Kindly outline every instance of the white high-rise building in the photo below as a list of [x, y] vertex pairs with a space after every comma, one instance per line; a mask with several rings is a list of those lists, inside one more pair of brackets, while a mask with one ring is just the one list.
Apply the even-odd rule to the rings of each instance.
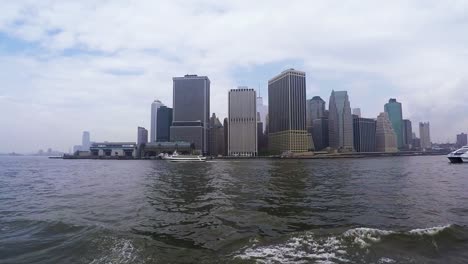
[[256, 93], [254, 89], [250, 89], [246, 87], [240, 87], [237, 89], [232, 89], [229, 93], [228, 118], [229, 122], [228, 129], [228, 155], [233, 156], [257, 156], [258, 151], [257, 146], [257, 120], [256, 97]]
[[398, 152], [397, 137], [395, 132], [393, 129], [392, 124], [390, 120], [387, 112], [381, 112], [377, 118], [376, 125], [376, 152]]
[[157, 112], [160, 107], [165, 105], [161, 102], [162, 101], [156, 100], [151, 104], [151, 119], [150, 138], [150, 142], [156, 142], [157, 138]]
[[420, 139], [421, 149], [431, 149], [432, 147], [430, 135], [430, 126], [429, 122], [420, 122], [419, 125]]
[[259, 97], [256, 98], [256, 104], [257, 102], [256, 108], [257, 106], [257, 112], [258, 112], [260, 116], [260, 120], [257, 121], [262, 122], [263, 126], [263, 131], [265, 131], [266, 123], [266, 116], [268, 113], [268, 106], [264, 105], [263, 102], [263, 98], [259, 96]]
[[357, 116], [360, 117], [361, 117], [361, 109], [359, 108], [353, 108], [352, 113], [352, 114]]
[[84, 131], [82, 137], [82, 145], [81, 149], [84, 151], [89, 151], [89, 150], [91, 146], [90, 136], [90, 132], [86, 131]]

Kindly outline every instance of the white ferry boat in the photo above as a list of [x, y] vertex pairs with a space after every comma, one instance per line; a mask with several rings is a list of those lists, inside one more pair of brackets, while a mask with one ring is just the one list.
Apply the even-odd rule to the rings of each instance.
[[173, 162], [205, 162], [207, 158], [199, 155], [179, 155], [176, 150], [175, 152], [171, 155], [166, 155], [162, 157], [163, 160], [167, 160]]
[[468, 146], [465, 146], [461, 148], [448, 154], [447, 157], [450, 161], [452, 163], [468, 163]]

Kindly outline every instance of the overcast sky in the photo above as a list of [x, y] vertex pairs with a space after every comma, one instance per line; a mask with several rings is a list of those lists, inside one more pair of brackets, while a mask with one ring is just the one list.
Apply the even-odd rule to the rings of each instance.
[[300, 1], [248, 0], [224, 1], [214, 0], [186, 1], [178, 0], [162, 1], [148, 0], [130, 1], [2, 0], [0, 11], [0, 152], [26, 152], [50, 148], [66, 151], [73, 145], [80, 144], [82, 130], [89, 130], [93, 141], [136, 141], [136, 126], [150, 127], [150, 103], [157, 98], [170, 107], [172, 103], [172, 77], [187, 74], [207, 75], [211, 80], [211, 110], [224, 118], [227, 113], [227, 91], [243, 84], [258, 89], [267, 98], [267, 80], [288, 67], [303, 70], [307, 75], [307, 98], [318, 95], [328, 102], [331, 89], [348, 91], [352, 108], [360, 106], [364, 117], [376, 117], [390, 97], [394, 97], [403, 104], [403, 116], [413, 121], [413, 128], [418, 128], [419, 121], [430, 121], [433, 142], [454, 141], [456, 133], [468, 131], [468, 1], [377, 1], [371, 0], [349, 1]]

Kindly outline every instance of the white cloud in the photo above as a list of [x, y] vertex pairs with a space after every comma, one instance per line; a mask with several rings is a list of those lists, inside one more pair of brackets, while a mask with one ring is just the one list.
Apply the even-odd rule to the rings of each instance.
[[[51, 146], [62, 149], [79, 142], [80, 130], [91, 130], [95, 140], [134, 140], [136, 125], [148, 126], [150, 102], [156, 97], [171, 105], [172, 77], [190, 73], [208, 75], [212, 81], [212, 110], [222, 116], [226, 115], [227, 90], [238, 85], [241, 80], [233, 79], [234, 68], [247, 67], [255, 70], [256, 66], [291, 60], [303, 61], [304, 69], [311, 79], [309, 90], [321, 95], [327, 100], [331, 89], [347, 89], [350, 93], [352, 105], [361, 107], [364, 114], [376, 116], [391, 95], [404, 103], [404, 115], [414, 121], [414, 128], [419, 121], [431, 121], [433, 139], [437, 141], [453, 140], [455, 134], [468, 129], [466, 79], [468, 68], [468, 34], [466, 36], [468, 3], [464, 1], [289, 1], [217, 1], [211, 0], [183, 1], [5, 1], [0, 12], [0, 31], [16, 40], [30, 42], [37, 46], [31, 51], [0, 55], [0, 75], [2, 82], [0, 89], [0, 112], [13, 114], [0, 116], [0, 121], [5, 129], [0, 130], [0, 151], [29, 150]], [[259, 82], [266, 86], [266, 80], [261, 79], [249, 85], [256, 87]], [[331, 81], [336, 87], [326, 86]], [[453, 113], [462, 113], [455, 119]]]

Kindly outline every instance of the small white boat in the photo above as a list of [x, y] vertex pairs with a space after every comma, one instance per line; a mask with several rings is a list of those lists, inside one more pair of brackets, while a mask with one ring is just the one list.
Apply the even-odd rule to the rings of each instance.
[[447, 157], [450, 161], [452, 163], [468, 163], [468, 146], [465, 146], [461, 148], [448, 154]]
[[162, 157], [163, 160], [167, 160], [173, 162], [205, 162], [207, 158], [199, 155], [179, 155], [176, 150], [175, 152], [171, 155], [166, 155]]

